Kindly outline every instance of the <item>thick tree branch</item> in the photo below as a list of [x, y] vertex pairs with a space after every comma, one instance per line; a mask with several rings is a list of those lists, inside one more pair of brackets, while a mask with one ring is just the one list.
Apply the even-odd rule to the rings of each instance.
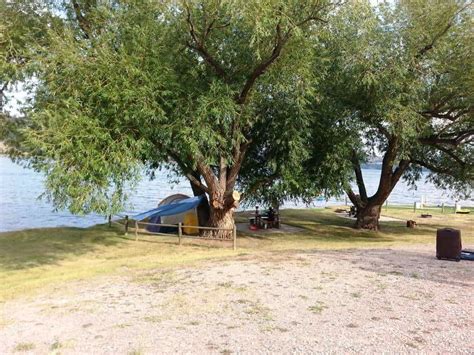
[[188, 47], [194, 50], [208, 63], [218, 76], [226, 82], [228, 82], [226, 71], [222, 66], [209, 52], [205, 47], [205, 41], [213, 26], [213, 21], [209, 26], [200, 39], [195, 29], [195, 27], [191, 17], [191, 11], [185, 3], [186, 15], [186, 20], [188, 24], [189, 29], [189, 33], [193, 41], [187, 43]]
[[353, 203], [353, 205], [357, 207], [358, 203], [358, 201], [356, 195], [350, 187], [347, 187], [345, 190], [347, 195], [352, 203]]
[[419, 113], [424, 116], [429, 118], [433, 118], [446, 119], [452, 122], [454, 122], [464, 115], [474, 112], [473, 108], [460, 109], [456, 108], [450, 108], [452, 109], [442, 111], [438, 110], [426, 110]]
[[383, 135], [388, 139], [391, 139], [392, 137], [392, 136], [387, 128], [385, 127], [380, 123], [376, 123], [375, 126], [379, 132]]
[[239, 173], [241, 167], [247, 150], [251, 142], [246, 142], [241, 144], [234, 154], [234, 161], [227, 176], [226, 190], [228, 193], [233, 190]]
[[368, 197], [361, 169], [359, 160], [355, 152], [355, 150], [352, 155], [351, 160], [356, 178], [356, 182], [358, 187], [360, 197], [362, 201], [367, 202]]
[[412, 161], [405, 159], [401, 159], [397, 167], [394, 171], [392, 175], [391, 186], [391, 190], [393, 190], [393, 189], [403, 174], [409, 166], [411, 162]]
[[463, 143], [467, 143], [464, 141], [470, 141], [470, 137], [474, 137], [474, 130], [472, 129], [463, 131], [449, 134], [445, 134], [444, 136], [440, 137], [437, 135], [418, 139], [420, 143], [428, 145], [435, 145], [442, 144], [449, 145], [455, 147]]
[[219, 182], [222, 189], [224, 190], [226, 189], [227, 177], [227, 166], [226, 159], [222, 156], [220, 157], [219, 176]]
[[437, 34], [433, 37], [431, 42], [427, 44], [419, 50], [416, 56], [416, 58], [420, 58], [421, 57], [427, 52], [433, 48], [436, 43], [442, 36], [446, 34], [451, 27], [452, 26], [452, 22], [450, 21], [443, 29], [442, 31]]
[[349, 186], [348, 185], [345, 189], [345, 191], [347, 195], [352, 203], [356, 208], [358, 210], [364, 207], [367, 203], [367, 201], [362, 201], [359, 195], [355, 194], [351, 187]]
[[201, 189], [205, 192], [209, 194], [209, 190], [208, 187], [203, 184], [202, 183], [202, 182], [197, 179], [194, 175], [190, 173], [186, 173], [186, 176], [190, 182]]
[[258, 65], [255, 68], [247, 79], [239, 95], [237, 96], [236, 101], [239, 104], [244, 104], [250, 91], [258, 78], [263, 74], [264, 74], [267, 69], [280, 55], [284, 45], [289, 38], [290, 32], [282, 36], [280, 21], [276, 27], [276, 42], [273, 48], [272, 52], [269, 57], [264, 60]]
[[389, 140], [387, 148], [382, 161], [382, 165], [381, 174], [377, 191], [373, 196], [368, 199], [370, 203], [371, 202], [378, 204], [383, 203], [393, 187], [392, 185], [393, 175], [393, 164], [395, 160], [397, 153], [398, 143], [398, 139], [396, 136]]
[[[239, 104], [244, 104], [246, 101], [249, 93], [257, 80], [280, 55], [283, 48], [285, 44], [291, 36], [292, 31], [291, 29], [287, 30], [284, 34], [282, 33], [281, 22], [279, 21], [276, 26], [275, 35], [275, 44], [273, 48], [272, 52], [269, 57], [264, 60], [253, 70], [251, 74], [247, 79], [245, 83], [243, 88], [238, 96], [237, 95], [236, 102]], [[319, 8], [313, 12], [315, 13], [296, 24], [297, 28], [298, 27], [302, 26], [309, 22], [314, 21], [318, 21], [327, 22], [316, 15], [322, 8]]]
[[0, 114], [3, 109], [5, 98], [5, 93], [4, 93], [8, 86], [9, 82], [8, 81], [4, 83], [0, 89]]
[[435, 46], [437, 41], [446, 34], [453, 25], [453, 21], [454, 22], [457, 15], [458, 15], [466, 9], [473, 5], [470, 1], [467, 1], [466, 4], [457, 11], [456, 11], [448, 22], [442, 29], [442, 30], [438, 33], [432, 38], [431, 42], [422, 47], [418, 52], [416, 56], [416, 58], [418, 58], [422, 57], [425, 53], [429, 51]]
[[197, 168], [199, 172], [204, 179], [209, 190], [209, 194], [216, 190], [216, 184], [218, 180], [216, 176], [209, 165], [205, 163], [204, 162], [202, 158], [198, 158], [197, 161]]
[[190, 182], [201, 189], [207, 193], [209, 193], [209, 188], [200, 181], [195, 175], [198, 175], [195, 171], [182, 161], [177, 153], [170, 151], [168, 151], [168, 155], [170, 156], [183, 172]]
[[311, 16], [307, 18], [298, 23], [297, 24], [298, 27], [300, 27], [312, 21], [318, 21], [326, 24], [328, 21], [317, 16]]

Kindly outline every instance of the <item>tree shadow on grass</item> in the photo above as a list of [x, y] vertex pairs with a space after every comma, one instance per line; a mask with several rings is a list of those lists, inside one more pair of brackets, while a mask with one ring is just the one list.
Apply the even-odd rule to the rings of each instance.
[[[299, 249], [298, 242], [309, 242], [301, 249], [316, 248], [320, 245], [331, 246], [352, 244], [356, 247], [366, 245], [389, 243], [400, 241], [405, 242], [419, 241], [425, 243], [430, 240], [434, 241], [437, 225], [424, 225], [414, 229], [408, 229], [402, 221], [388, 222], [382, 222], [382, 232], [377, 232], [352, 229], [352, 220], [341, 218], [328, 211], [318, 211], [310, 210], [287, 210], [282, 213], [283, 223], [304, 229], [301, 232], [255, 236], [239, 232], [238, 247], [262, 249], [274, 242], [283, 242], [282, 246], [294, 249]], [[126, 248], [128, 242], [134, 239], [134, 235], [123, 236], [123, 231], [118, 228], [108, 228], [105, 224], [89, 228], [49, 228], [0, 233], [0, 270], [16, 270], [32, 268], [47, 265], [53, 265], [65, 260], [92, 252], [104, 247], [121, 245]], [[194, 247], [209, 248], [220, 247], [220, 244], [212, 245], [188, 242], [184, 243]], [[176, 244], [175, 240], [158, 239], [151, 241], [148, 237], [146, 242], [155, 243]], [[143, 241], [142, 235], [138, 238]], [[286, 244], [287, 242], [295, 245]]]
[[9, 270], [15, 270], [31, 268], [47, 265], [53, 265], [68, 258], [85, 254], [93, 251], [100, 247], [116, 245], [124, 241], [117, 237], [118, 235], [117, 230], [103, 225], [99, 225], [91, 228], [46, 228], [0, 233], [0, 269]]
[[464, 224], [454, 225], [448, 221], [444, 224], [440, 221], [425, 223], [421, 221], [416, 228], [406, 228], [406, 220], [392, 221], [380, 221], [380, 230], [377, 232], [365, 230], [359, 230], [354, 228], [354, 221], [350, 219], [340, 217], [331, 211], [299, 210], [287, 210], [283, 215], [287, 224], [306, 229], [308, 238], [321, 238], [337, 240], [384, 242], [391, 241], [395, 242], [400, 241], [419, 242], [425, 242], [430, 239], [434, 242], [437, 229], [449, 227], [454, 227], [462, 230], [468, 232], [468, 237], [472, 237], [472, 232], [469, 231]]

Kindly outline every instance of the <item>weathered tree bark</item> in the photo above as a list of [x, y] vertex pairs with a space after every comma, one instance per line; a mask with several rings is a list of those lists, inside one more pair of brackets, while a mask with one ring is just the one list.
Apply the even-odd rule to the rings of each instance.
[[232, 239], [232, 232], [235, 223], [233, 215], [234, 211], [234, 208], [228, 209], [222, 209], [210, 207], [210, 215], [207, 226], [209, 227], [227, 229], [225, 230], [210, 230], [204, 231], [203, 236], [206, 237], [218, 239]]
[[207, 225], [209, 227], [226, 229], [224, 230], [205, 230], [202, 236], [206, 237], [220, 239], [232, 239], [232, 232], [235, 224], [233, 215], [239, 199], [235, 193], [225, 191], [217, 186], [215, 190], [210, 195], [210, 213]]
[[382, 205], [372, 204], [367, 204], [365, 207], [357, 208], [356, 223], [356, 228], [360, 229], [379, 230], [379, 222], [381, 209]]
[[[198, 185], [192, 181], [190, 183], [194, 196], [204, 196], [204, 198], [197, 208], [197, 212], [198, 222], [200, 226], [204, 226], [208, 225], [210, 214], [210, 208], [208, 199], [205, 191], [202, 187], [202, 185]], [[198, 172], [193, 172], [193, 176], [199, 181], [201, 180]]]

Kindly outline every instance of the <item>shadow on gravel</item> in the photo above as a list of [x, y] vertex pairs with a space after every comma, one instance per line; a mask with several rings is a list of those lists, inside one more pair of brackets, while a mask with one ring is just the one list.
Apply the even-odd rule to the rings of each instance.
[[388, 276], [393, 275], [411, 279], [426, 280], [441, 284], [462, 287], [474, 287], [474, 262], [470, 261], [462, 261], [458, 262], [442, 260], [438, 260], [435, 255], [434, 245], [432, 252], [428, 251], [422, 251], [390, 249], [370, 249], [366, 250], [360, 249], [343, 250], [335, 251], [314, 251], [310, 254], [319, 254], [330, 255], [336, 259], [351, 262], [354, 266], [366, 271], [373, 272], [381, 276]]

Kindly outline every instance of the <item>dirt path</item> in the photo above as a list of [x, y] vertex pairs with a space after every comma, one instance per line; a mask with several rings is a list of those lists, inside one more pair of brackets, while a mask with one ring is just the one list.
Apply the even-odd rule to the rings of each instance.
[[53, 352], [70, 353], [144, 354], [149, 353], [300, 353], [315, 352], [352, 353], [404, 353], [408, 352], [473, 353], [474, 340], [474, 263], [465, 261], [459, 263], [434, 260], [430, 248], [410, 248], [390, 250], [354, 250], [262, 255], [258, 257], [242, 256], [235, 261], [207, 263], [198, 267], [136, 273], [128, 277], [105, 278], [73, 283], [64, 288], [42, 294], [31, 300], [24, 299], [5, 303], [0, 323], [0, 354], [21, 351], [45, 354]]

